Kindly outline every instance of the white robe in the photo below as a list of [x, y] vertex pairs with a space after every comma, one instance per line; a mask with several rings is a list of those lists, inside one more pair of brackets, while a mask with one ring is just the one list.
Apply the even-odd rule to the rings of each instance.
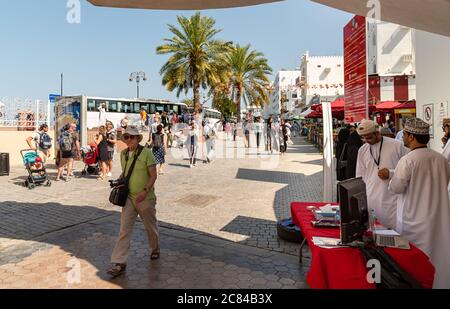
[[[450, 140], [449, 143], [448, 141], [443, 149], [442, 155], [446, 158], [450, 165]], [[450, 183], [448, 187], [449, 195], [450, 197]]]
[[450, 177], [450, 167], [447, 160], [439, 153], [427, 148], [413, 150], [400, 160], [388, 189], [398, 194], [397, 231], [429, 256], [436, 270], [433, 288], [450, 288], [450, 203], [447, 188]]
[[[396, 211], [397, 205], [397, 196], [388, 190], [389, 180], [382, 180], [378, 175], [379, 169], [387, 168], [390, 172], [391, 177], [399, 161], [408, 151], [400, 142], [390, 138], [383, 137], [383, 144], [381, 152], [380, 164], [378, 168], [375, 162], [380, 157], [379, 153], [381, 141], [375, 145], [365, 144], [359, 149], [357, 161], [356, 173], [356, 177], [362, 177], [366, 185], [368, 208], [373, 209], [377, 219], [386, 227], [395, 229], [397, 213]], [[370, 149], [373, 151], [371, 156]]]

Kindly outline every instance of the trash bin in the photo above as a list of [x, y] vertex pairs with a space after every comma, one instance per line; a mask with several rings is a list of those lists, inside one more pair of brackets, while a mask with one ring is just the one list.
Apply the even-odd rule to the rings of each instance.
[[285, 240], [291, 242], [301, 243], [303, 241], [303, 237], [301, 233], [300, 228], [298, 227], [293, 223], [291, 218], [287, 218], [289, 219], [280, 220], [277, 224], [277, 231], [278, 235], [280, 238]]
[[0, 176], [9, 176], [10, 170], [10, 166], [9, 153], [0, 153]]

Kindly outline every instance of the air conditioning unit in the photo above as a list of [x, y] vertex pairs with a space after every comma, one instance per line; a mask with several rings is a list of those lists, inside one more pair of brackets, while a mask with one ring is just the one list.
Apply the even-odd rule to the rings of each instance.
[[412, 54], [406, 54], [402, 56], [403, 62], [406, 63], [411, 63], [413, 62], [413, 58]]

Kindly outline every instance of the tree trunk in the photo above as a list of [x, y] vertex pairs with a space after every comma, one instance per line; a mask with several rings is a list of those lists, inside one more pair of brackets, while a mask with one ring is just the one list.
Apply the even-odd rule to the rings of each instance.
[[236, 92], [236, 96], [237, 114], [237, 122], [240, 123], [241, 123], [242, 119], [241, 118], [241, 101], [242, 91], [240, 86], [237, 86]]
[[194, 105], [194, 110], [197, 114], [199, 112], [200, 106], [200, 95], [199, 90], [200, 86], [198, 81], [194, 80], [194, 89], [193, 87], [194, 97], [193, 101]]

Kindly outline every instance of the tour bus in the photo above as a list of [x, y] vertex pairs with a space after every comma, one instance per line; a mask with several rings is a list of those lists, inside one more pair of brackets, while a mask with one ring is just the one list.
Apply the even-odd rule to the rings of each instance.
[[[201, 113], [203, 119], [207, 121], [211, 124], [215, 124], [221, 121], [223, 117], [221, 112], [215, 109], [209, 108], [200, 108], [199, 112]], [[194, 108], [193, 107], [189, 107], [188, 110], [188, 112], [192, 114], [194, 112]]]
[[143, 107], [149, 113], [160, 112], [174, 112], [179, 115], [187, 110], [187, 105], [183, 103], [174, 103], [165, 100], [143, 99], [128, 99], [99, 97], [81, 96], [67, 96], [63, 97], [59, 97], [55, 99], [55, 134], [58, 135], [62, 127], [69, 122], [76, 122], [82, 145], [86, 145], [90, 139], [90, 130], [95, 132], [101, 122], [99, 108], [104, 103], [106, 110], [104, 118], [114, 124], [115, 128], [119, 127], [122, 119], [127, 116], [129, 125], [140, 125], [140, 112]]

